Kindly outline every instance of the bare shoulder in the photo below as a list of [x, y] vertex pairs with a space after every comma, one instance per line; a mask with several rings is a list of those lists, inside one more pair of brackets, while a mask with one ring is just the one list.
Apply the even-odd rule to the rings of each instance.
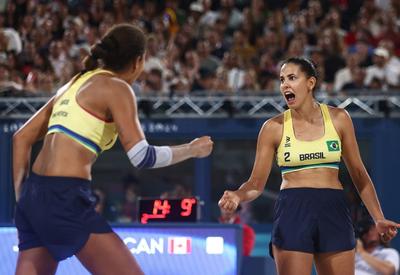
[[282, 127], [283, 125], [283, 117], [284, 117], [283, 113], [280, 114], [275, 116], [269, 119], [264, 123], [263, 128], [268, 128], [268, 130], [276, 130]]
[[121, 100], [126, 100], [127, 98], [134, 97], [134, 95], [133, 91], [131, 87], [128, 83], [117, 77], [102, 76], [97, 79], [96, 83], [96, 87], [101, 89], [103, 94], [108, 98], [111, 97], [115, 97], [123, 99]]
[[331, 117], [334, 122], [338, 122], [340, 123], [345, 122], [350, 120], [351, 122], [351, 118], [348, 112], [343, 108], [336, 107], [332, 106], [328, 106], [329, 113]]
[[282, 113], [278, 115], [267, 120], [263, 125], [260, 132], [260, 138], [264, 138], [263, 137], [267, 138], [275, 144], [279, 144], [280, 141], [282, 136], [283, 128], [284, 115]]
[[345, 109], [337, 107], [329, 106], [328, 105], [328, 109], [334, 126], [341, 139], [343, 139], [346, 134], [347, 133], [353, 129], [353, 125], [352, 120], [349, 114]]

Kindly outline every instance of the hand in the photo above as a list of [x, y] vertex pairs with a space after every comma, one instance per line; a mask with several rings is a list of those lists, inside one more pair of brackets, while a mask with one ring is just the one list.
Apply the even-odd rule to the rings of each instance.
[[376, 226], [377, 230], [379, 233], [383, 242], [388, 242], [392, 239], [397, 235], [397, 228], [400, 228], [400, 224], [394, 222], [389, 220], [383, 219], [376, 221]]
[[219, 201], [218, 204], [221, 209], [228, 212], [234, 212], [239, 205], [240, 203], [240, 197], [233, 191], [225, 191], [223, 195]]
[[213, 148], [213, 142], [209, 136], [202, 136], [202, 137], [194, 139], [195, 140], [191, 141], [189, 145], [193, 153], [193, 157], [200, 158], [207, 157], [211, 152]]

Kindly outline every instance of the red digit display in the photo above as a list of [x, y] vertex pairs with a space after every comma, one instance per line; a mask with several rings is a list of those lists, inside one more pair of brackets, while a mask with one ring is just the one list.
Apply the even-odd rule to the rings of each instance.
[[196, 222], [198, 217], [197, 216], [198, 210], [197, 212], [198, 203], [196, 198], [168, 199], [148, 199], [140, 198], [138, 210], [139, 210], [139, 218], [141, 223], [145, 224], [149, 222]]
[[182, 199], [181, 204], [181, 208], [185, 211], [181, 211], [181, 216], [190, 216], [192, 212], [192, 208], [195, 203], [196, 203], [196, 199], [192, 198], [184, 198], [186, 199]]

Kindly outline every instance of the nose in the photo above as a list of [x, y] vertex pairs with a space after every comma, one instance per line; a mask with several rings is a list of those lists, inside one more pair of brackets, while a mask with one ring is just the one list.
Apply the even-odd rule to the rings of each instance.
[[288, 82], [284, 79], [282, 79], [280, 83], [280, 86], [281, 90], [284, 90], [289, 87], [289, 86]]

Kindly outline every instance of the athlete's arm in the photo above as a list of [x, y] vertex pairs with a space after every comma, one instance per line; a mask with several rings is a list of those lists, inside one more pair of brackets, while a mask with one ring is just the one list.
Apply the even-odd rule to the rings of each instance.
[[373, 255], [365, 250], [361, 241], [361, 240], [357, 239], [356, 250], [356, 251], [364, 260], [367, 263], [376, 271], [380, 274], [386, 274], [391, 275], [396, 273], [396, 266], [399, 260], [399, 258], [396, 252], [391, 253], [387, 252], [384, 254], [387, 254], [385, 258], [381, 259]]
[[32, 145], [37, 141], [43, 138], [47, 131], [48, 122], [52, 111], [53, 103], [55, 97], [53, 97], [18, 130], [13, 136], [13, 179], [16, 199], [18, 202], [20, 194], [21, 184], [23, 180], [27, 175], [29, 171], [30, 160], [31, 152]]
[[395, 236], [395, 234], [386, 230], [392, 226], [399, 227], [400, 225], [390, 221], [386, 220], [383, 213], [373, 184], [370, 177], [367, 172], [361, 158], [355, 135], [354, 127], [351, 119], [348, 113], [342, 109], [335, 109], [335, 116], [336, 124], [340, 134], [342, 143], [342, 155], [353, 182], [357, 189], [363, 202], [374, 220], [377, 223], [378, 231], [387, 233], [390, 238]]
[[30, 164], [31, 149], [34, 143], [43, 138], [47, 132], [49, 119], [51, 114], [54, 103], [67, 89], [73, 81], [72, 79], [71, 81], [62, 86], [52, 98], [38, 111], [13, 135], [13, 175], [14, 189], [17, 202], [20, 196], [21, 184], [24, 178], [28, 175]]
[[133, 165], [140, 168], [154, 168], [168, 166], [185, 160], [194, 157], [200, 158], [208, 156], [211, 152], [213, 143], [210, 137], [206, 136], [195, 139], [189, 143], [176, 146], [150, 146], [147, 142], [139, 121], [137, 110], [136, 99], [134, 93], [129, 85], [123, 81], [116, 78], [105, 79], [106, 85], [103, 90], [108, 91], [105, 98], [112, 117], [116, 125], [120, 140], [123, 147], [127, 153]]
[[253, 200], [262, 194], [271, 169], [277, 143], [279, 138], [277, 133], [281, 133], [281, 128], [277, 122], [272, 119], [264, 123], [264, 124], [260, 131], [258, 138], [255, 160], [252, 172], [248, 180], [240, 186], [239, 190], [233, 191], [225, 191], [218, 204], [223, 209], [227, 211], [233, 211], [236, 209], [240, 202]]

